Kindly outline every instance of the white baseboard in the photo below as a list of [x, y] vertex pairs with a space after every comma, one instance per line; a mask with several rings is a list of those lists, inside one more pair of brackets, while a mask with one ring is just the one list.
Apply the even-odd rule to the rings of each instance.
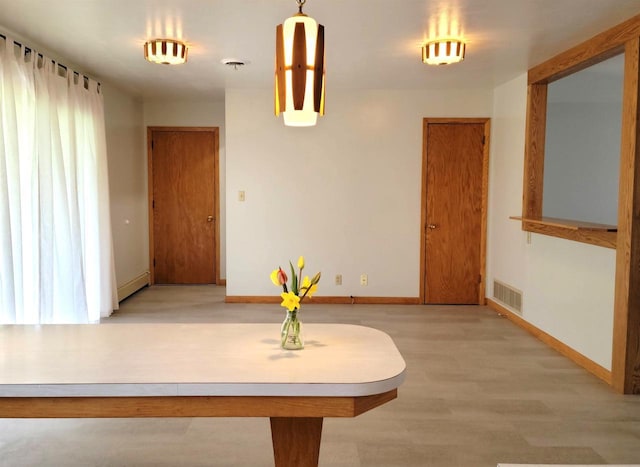
[[118, 297], [118, 301], [120, 302], [137, 291], [146, 286], [150, 284], [150, 273], [147, 271], [118, 288], [117, 293]]

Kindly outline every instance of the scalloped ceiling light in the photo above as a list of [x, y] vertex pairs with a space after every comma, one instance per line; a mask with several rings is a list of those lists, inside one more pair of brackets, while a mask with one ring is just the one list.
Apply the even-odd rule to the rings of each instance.
[[466, 45], [461, 39], [438, 39], [427, 43], [422, 48], [422, 61], [427, 64], [432, 65], [443, 65], [456, 63], [464, 60]]
[[147, 41], [144, 45], [144, 53], [145, 59], [152, 63], [173, 65], [185, 63], [187, 61], [188, 47], [186, 43], [182, 41], [173, 39], [155, 39]]

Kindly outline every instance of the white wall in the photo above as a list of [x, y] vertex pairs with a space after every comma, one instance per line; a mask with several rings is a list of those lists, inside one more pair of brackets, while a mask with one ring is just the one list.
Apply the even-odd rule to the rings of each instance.
[[547, 126], [545, 143], [543, 216], [554, 217], [617, 225], [618, 189], [624, 60], [624, 54], [620, 54], [549, 84], [547, 99]]
[[148, 219], [146, 177], [146, 157], [142, 135], [142, 102], [103, 82], [105, 117], [112, 225], [116, 279], [119, 287], [147, 272], [149, 268], [148, 241]]
[[[375, 90], [327, 91], [327, 114], [312, 128], [289, 128], [273, 115], [272, 90], [230, 90], [226, 91], [227, 175], [227, 294], [231, 296], [277, 295], [278, 291], [269, 280], [269, 272], [279, 265], [285, 266], [302, 254], [306, 257], [309, 275], [322, 271], [318, 295], [413, 297], [419, 296], [420, 216], [423, 117], [488, 117], [492, 108], [492, 90], [475, 89], [450, 91], [391, 91]], [[369, 286], [359, 286], [361, 273], [368, 274]], [[335, 274], [343, 274], [343, 286], [334, 285]], [[246, 191], [246, 202], [237, 201], [239, 190]]]
[[617, 225], [618, 189], [622, 106], [620, 102], [615, 103], [605, 102], [555, 103], [549, 102], [547, 109], [547, 125], [544, 170], [544, 193], [543, 216]]
[[493, 280], [498, 279], [523, 291], [523, 318], [531, 323], [607, 369], [611, 369], [615, 260], [615, 250], [537, 234], [531, 234], [531, 244], [526, 243], [527, 234], [521, 230], [520, 223], [507, 217], [521, 214], [524, 139], [526, 110], [527, 76], [523, 75], [496, 88], [494, 96], [490, 165], [487, 270], [487, 297], [492, 297]]
[[[200, 100], [196, 101], [182, 100], [145, 100], [143, 114], [144, 123], [145, 155], [146, 159], [146, 129], [150, 126], [213, 127], [219, 127], [219, 187], [220, 219], [218, 219], [220, 228], [220, 277], [225, 279], [227, 270], [225, 253], [226, 247], [226, 167], [225, 104], [223, 100]], [[147, 175], [145, 171], [145, 184]]]

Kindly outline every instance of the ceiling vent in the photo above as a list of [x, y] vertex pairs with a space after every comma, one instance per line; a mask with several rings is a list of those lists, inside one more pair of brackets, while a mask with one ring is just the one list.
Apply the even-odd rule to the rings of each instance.
[[243, 66], [247, 63], [246, 61], [234, 58], [225, 58], [221, 60], [221, 63], [227, 66], [235, 68], [234, 69], [234, 70], [238, 70], [238, 68]]

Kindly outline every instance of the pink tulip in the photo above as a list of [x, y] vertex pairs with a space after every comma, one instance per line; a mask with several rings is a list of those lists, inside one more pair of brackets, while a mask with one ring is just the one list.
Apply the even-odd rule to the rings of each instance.
[[280, 266], [277, 274], [278, 282], [279, 280], [280, 285], [284, 285], [287, 283], [288, 279], [288, 278], [285, 272], [283, 271], [281, 267]]

